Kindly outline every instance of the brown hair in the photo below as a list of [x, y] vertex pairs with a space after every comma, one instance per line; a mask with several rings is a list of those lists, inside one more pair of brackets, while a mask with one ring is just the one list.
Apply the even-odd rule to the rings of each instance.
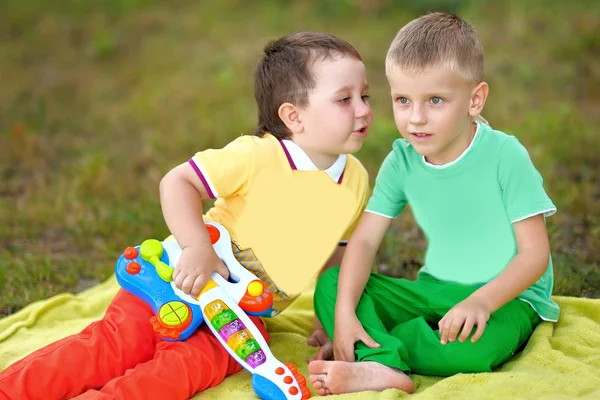
[[401, 29], [392, 42], [388, 51], [386, 59], [386, 73], [392, 72], [394, 68], [410, 70], [421, 70], [431, 66], [443, 65], [460, 76], [467, 81], [477, 84], [484, 80], [484, 63], [483, 48], [479, 36], [472, 25], [456, 15], [436, 12], [425, 15], [410, 22]]
[[361, 61], [359, 53], [351, 44], [329, 33], [313, 32], [297, 32], [285, 36], [266, 45], [264, 49], [264, 54], [256, 68], [254, 76], [254, 92], [258, 110], [258, 124], [254, 134], [260, 136], [268, 132], [280, 139], [288, 137], [291, 133], [278, 115], [280, 105], [288, 102], [300, 107], [308, 106], [308, 97], [311, 90], [315, 88], [316, 83], [311, 68], [314, 63], [335, 57], [337, 55], [348, 55]]

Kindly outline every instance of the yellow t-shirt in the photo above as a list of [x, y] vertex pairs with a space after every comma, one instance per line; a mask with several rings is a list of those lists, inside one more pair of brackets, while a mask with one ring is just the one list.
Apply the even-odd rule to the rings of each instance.
[[241, 136], [223, 148], [218, 150], [210, 149], [198, 153], [189, 160], [210, 196], [217, 199], [213, 207], [205, 215], [205, 219], [220, 223], [228, 229], [231, 235], [234, 253], [241, 264], [262, 279], [274, 294], [274, 315], [282, 311], [308, 284], [315, 276], [341, 241], [347, 240], [355, 227], [368, 199], [369, 194], [368, 175], [361, 163], [352, 155], [342, 155], [328, 171], [318, 170], [303, 151], [290, 140], [281, 141], [269, 134], [261, 138], [256, 136]]

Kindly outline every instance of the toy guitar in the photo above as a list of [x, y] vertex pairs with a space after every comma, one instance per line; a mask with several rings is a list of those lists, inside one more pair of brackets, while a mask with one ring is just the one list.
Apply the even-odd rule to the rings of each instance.
[[235, 360], [251, 374], [253, 389], [260, 398], [267, 400], [298, 400], [311, 398], [306, 380], [291, 363], [282, 363], [274, 357], [261, 333], [248, 316], [270, 314], [273, 302], [272, 294], [262, 281], [238, 263], [232, 252], [230, 235], [224, 227], [214, 222], [205, 222], [214, 250], [230, 271], [231, 283], [215, 272], [197, 298], [185, 293], [176, 287], [172, 277], [173, 270], [178, 261], [182, 251], [175, 240], [160, 242], [154, 239], [145, 240], [140, 246], [126, 248], [116, 263], [116, 276], [119, 283], [125, 290], [140, 298], [152, 307], [156, 314], [150, 319], [154, 329], [165, 341], [186, 340], [204, 321], [221, 344]]

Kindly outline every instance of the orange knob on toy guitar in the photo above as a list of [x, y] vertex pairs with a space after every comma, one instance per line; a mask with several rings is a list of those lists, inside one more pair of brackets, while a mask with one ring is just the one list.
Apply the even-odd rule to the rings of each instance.
[[218, 242], [220, 238], [220, 234], [219, 229], [212, 225], [206, 225], [206, 228], [209, 234], [209, 236], [211, 240], [211, 244], [213, 245]]
[[131, 260], [135, 259], [138, 255], [138, 252], [136, 248], [134, 247], [127, 247], [124, 252], [124, 257], [127, 259]]

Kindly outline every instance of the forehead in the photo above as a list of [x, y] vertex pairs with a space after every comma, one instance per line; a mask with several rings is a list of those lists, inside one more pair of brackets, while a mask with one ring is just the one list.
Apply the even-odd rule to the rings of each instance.
[[339, 53], [335, 53], [330, 57], [319, 59], [311, 65], [312, 73], [315, 78], [317, 88], [327, 88], [336, 89], [341, 86], [355, 85], [366, 85], [367, 81], [366, 76], [366, 70], [363, 62], [349, 55], [343, 55]]
[[397, 92], [431, 93], [438, 91], [445, 91], [443, 92], [470, 90], [471, 84], [454, 72], [443, 66], [434, 66], [421, 69], [412, 69], [408, 70], [397, 67], [390, 70], [386, 73], [392, 91]]

